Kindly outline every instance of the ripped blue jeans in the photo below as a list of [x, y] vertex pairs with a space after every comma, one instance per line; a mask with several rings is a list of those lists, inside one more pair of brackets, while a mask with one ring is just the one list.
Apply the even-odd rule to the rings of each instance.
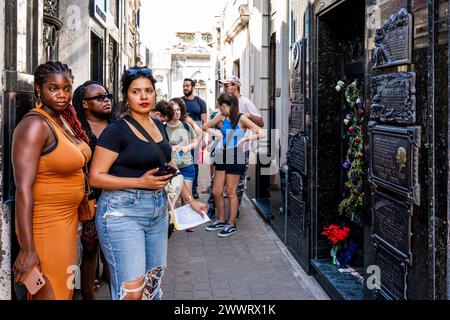
[[167, 255], [168, 223], [167, 198], [164, 190], [150, 190], [126, 189], [125, 190], [113, 191], [104, 190], [97, 205], [96, 224], [99, 240], [110, 270], [110, 281], [112, 300], [122, 300], [131, 291], [125, 288], [124, 283], [143, 278], [145, 283], [135, 291], [142, 290], [144, 299], [160, 300], [162, 293], [160, 287], [160, 281], [166, 266]]

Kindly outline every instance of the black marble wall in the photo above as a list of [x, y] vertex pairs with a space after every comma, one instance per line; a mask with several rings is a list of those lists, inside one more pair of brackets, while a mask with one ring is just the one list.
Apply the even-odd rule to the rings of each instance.
[[435, 55], [434, 68], [435, 80], [434, 84], [435, 118], [435, 186], [436, 190], [435, 194], [436, 212], [435, 228], [436, 250], [436, 270], [435, 274], [436, 280], [436, 299], [449, 299], [449, 286], [450, 282], [447, 275], [449, 268], [449, 246], [448, 242], [449, 228], [448, 222], [449, 214], [448, 210], [449, 202], [448, 198], [449, 194], [448, 190], [449, 164], [449, 107], [449, 70], [448, 66], [449, 58], [448, 33], [449, 13], [449, 2], [440, 0], [436, 2], [434, 23], [436, 32], [434, 41]]
[[317, 54], [318, 66], [318, 80], [317, 95], [318, 99], [317, 110], [317, 125], [316, 129], [317, 149], [313, 151], [317, 156], [317, 183], [315, 192], [317, 197], [316, 222], [313, 226], [317, 228], [317, 258], [329, 258], [330, 246], [328, 240], [320, 234], [324, 226], [335, 222], [337, 215], [337, 209], [341, 199], [340, 189], [341, 175], [342, 145], [341, 132], [341, 95], [336, 92], [335, 87], [342, 74], [340, 48], [338, 39], [340, 38], [339, 29], [335, 26], [336, 20], [324, 18], [319, 19], [318, 30], [318, 50]]

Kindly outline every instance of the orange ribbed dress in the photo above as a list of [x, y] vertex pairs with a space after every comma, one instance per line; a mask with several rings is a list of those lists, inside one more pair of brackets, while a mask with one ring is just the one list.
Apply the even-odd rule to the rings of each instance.
[[78, 222], [78, 214], [77, 209], [85, 193], [85, 183], [82, 169], [91, 156], [91, 150], [85, 142], [75, 145], [45, 111], [41, 109], [33, 109], [32, 111], [42, 114], [52, 126], [57, 138], [57, 147], [49, 153], [40, 157], [38, 169], [33, 190], [34, 201], [33, 222], [33, 232], [36, 251], [41, 263], [41, 270], [48, 279], [52, 287], [56, 300], [62, 300], [73, 299], [73, 276], [76, 264], [77, 250], [76, 246]]

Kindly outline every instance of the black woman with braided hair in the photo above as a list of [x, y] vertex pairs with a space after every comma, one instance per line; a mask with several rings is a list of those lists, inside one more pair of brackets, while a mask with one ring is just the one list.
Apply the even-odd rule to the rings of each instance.
[[[101, 83], [94, 81], [86, 81], [75, 90], [72, 102], [83, 130], [84, 130], [89, 138], [89, 143], [92, 153], [93, 153], [97, 143], [97, 139], [113, 119], [112, 108], [112, 100], [113, 96]], [[90, 221], [84, 222], [82, 231], [81, 240], [83, 247], [83, 251], [81, 265], [81, 293], [84, 300], [95, 300], [95, 290], [99, 285], [96, 279], [96, 274], [99, 252], [99, 244], [94, 218]], [[104, 262], [103, 267], [103, 275], [109, 280], [107, 263], [102, 259]], [[97, 201], [101, 194], [101, 190], [93, 188], [94, 194]]]
[[14, 131], [12, 146], [12, 160], [16, 190], [15, 220], [16, 232], [20, 247], [20, 252], [14, 263], [13, 270], [15, 281], [22, 284], [34, 266], [43, 274], [45, 285], [34, 295], [28, 294], [28, 299], [45, 300], [71, 300], [73, 296], [73, 274], [77, 256], [78, 208], [85, 194], [85, 182], [83, 170], [91, 155], [87, 136], [83, 131], [71, 105], [73, 76], [68, 66], [60, 62], [49, 61], [38, 66], [34, 74], [35, 108], [25, 115]]

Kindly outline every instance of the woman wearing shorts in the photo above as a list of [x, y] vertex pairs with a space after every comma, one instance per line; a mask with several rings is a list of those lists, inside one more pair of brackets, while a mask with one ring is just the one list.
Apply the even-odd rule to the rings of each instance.
[[[237, 193], [237, 187], [241, 174], [245, 171], [246, 167], [243, 146], [245, 142], [257, 140], [264, 137], [263, 130], [245, 116], [239, 112], [239, 101], [233, 94], [224, 93], [219, 96], [218, 101], [220, 112], [215, 118], [207, 123], [202, 129], [222, 140], [216, 148], [216, 154], [214, 159], [215, 173], [212, 192], [215, 200], [219, 218], [205, 228], [208, 231], [220, 231], [218, 237], [227, 237], [238, 231], [236, 227], [236, 219], [239, 203]], [[225, 188], [228, 197], [230, 210], [228, 222], [226, 221], [225, 204], [223, 194]], [[220, 131], [212, 128], [223, 120], [223, 124]], [[255, 135], [246, 135], [246, 129], [250, 129]]]

